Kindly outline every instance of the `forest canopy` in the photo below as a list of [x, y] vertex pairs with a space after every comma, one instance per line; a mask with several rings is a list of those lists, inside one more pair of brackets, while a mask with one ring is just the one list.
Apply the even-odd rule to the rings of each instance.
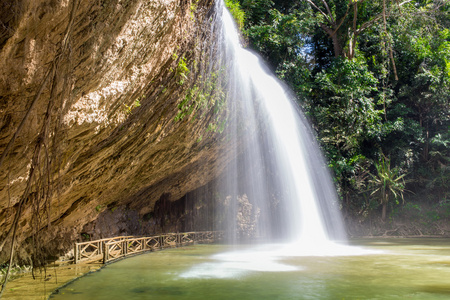
[[227, 0], [243, 22], [243, 33], [250, 47], [259, 52], [271, 66], [278, 76], [288, 84], [296, 94], [298, 102], [311, 121], [329, 165], [334, 172], [335, 182], [345, 209], [364, 213], [381, 209], [385, 220], [386, 207], [401, 203], [405, 197], [418, 198], [426, 194], [428, 202], [450, 204], [449, 193], [449, 147], [450, 143], [449, 124], [450, 77], [450, 1], [440, 0], [405, 1], [391, 0], [374, 1], [362, 0]]

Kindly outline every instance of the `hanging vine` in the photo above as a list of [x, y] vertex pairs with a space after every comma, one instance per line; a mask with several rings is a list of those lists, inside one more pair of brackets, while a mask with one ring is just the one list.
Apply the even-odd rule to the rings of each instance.
[[[8, 155], [17, 137], [19, 136], [35, 105], [38, 101], [46, 88], [50, 88], [50, 95], [48, 101], [47, 108], [43, 118], [43, 122], [35, 143], [29, 171], [26, 182], [26, 186], [18, 203], [14, 219], [8, 232], [0, 245], [0, 252], [7, 241], [11, 238], [8, 269], [0, 292], [0, 299], [4, 291], [9, 278], [14, 258], [15, 249], [17, 242], [17, 234], [19, 223], [23, 210], [28, 206], [33, 211], [31, 223], [34, 230], [32, 237], [32, 242], [34, 250], [32, 256], [31, 261], [33, 268], [45, 265], [45, 255], [39, 251], [41, 245], [38, 235], [45, 219], [48, 227], [51, 225], [50, 218], [50, 203], [53, 191], [52, 187], [53, 183], [52, 172], [53, 157], [57, 157], [58, 151], [57, 134], [58, 136], [58, 127], [61, 123], [64, 92], [58, 94], [58, 84], [62, 78], [61, 63], [64, 60], [68, 60], [70, 65], [70, 40], [72, 33], [75, 15], [79, 1], [74, 0], [71, 7], [69, 21], [59, 48], [38, 90], [26, 112], [21, 122], [6, 147], [0, 158], [0, 168]], [[59, 112], [53, 121], [54, 110], [58, 108]], [[69, 74], [65, 74], [65, 83]], [[63, 90], [69, 85], [64, 84]], [[55, 124], [53, 129], [51, 124]]]

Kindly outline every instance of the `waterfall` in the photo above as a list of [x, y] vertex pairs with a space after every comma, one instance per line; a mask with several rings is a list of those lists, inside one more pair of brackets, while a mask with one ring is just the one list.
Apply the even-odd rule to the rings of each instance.
[[285, 272], [303, 270], [303, 266], [290, 264], [285, 259], [300, 256], [342, 256], [374, 254], [379, 252], [352, 246], [345, 245], [345, 232], [339, 209], [339, 202], [331, 178], [307, 120], [297, 106], [289, 90], [269, 70], [257, 55], [241, 47], [237, 30], [231, 16], [220, 0], [218, 6], [222, 29], [220, 58], [221, 64], [226, 64], [227, 76], [224, 84], [227, 88], [228, 120], [224, 141], [228, 152], [234, 153], [237, 157], [219, 179], [218, 195], [226, 196], [225, 203], [228, 208], [225, 228], [228, 233], [234, 233], [241, 238], [245, 238], [245, 232], [253, 232], [256, 237], [265, 237], [264, 243], [249, 247], [242, 245], [235, 250], [214, 255], [210, 262], [199, 264], [180, 274], [179, 278], [240, 278], [254, 272]]
[[251, 220], [241, 226], [247, 226], [247, 230], [253, 230], [256, 236], [275, 238], [281, 237], [291, 243], [322, 245], [332, 239], [345, 239], [344, 229], [338, 207], [339, 203], [336, 192], [318, 146], [311, 132], [311, 128], [304, 116], [295, 103], [290, 91], [280, 82], [259, 57], [241, 46], [237, 29], [230, 14], [223, 4], [219, 4], [219, 11], [222, 11], [222, 42], [221, 59], [227, 67], [228, 109], [227, 144], [237, 145], [238, 158], [228, 167], [220, 188], [229, 198], [232, 207], [230, 215], [228, 231], [233, 232], [239, 231], [237, 215], [247, 214]]

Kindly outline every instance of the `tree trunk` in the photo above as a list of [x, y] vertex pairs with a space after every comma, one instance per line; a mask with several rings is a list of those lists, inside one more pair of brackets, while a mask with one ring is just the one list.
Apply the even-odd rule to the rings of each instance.
[[334, 52], [336, 58], [341, 57], [343, 54], [343, 49], [339, 40], [337, 33], [336, 33], [332, 36], [331, 36], [333, 44]]
[[325, 31], [332, 40], [333, 46], [334, 54], [336, 58], [342, 56], [343, 54], [343, 48], [340, 42], [339, 35], [338, 37], [337, 31], [332, 28], [329, 27], [324, 24], [320, 24], [321, 28]]
[[382, 221], [384, 222], [386, 220], [386, 216], [387, 204], [386, 202], [383, 202], [382, 207]]

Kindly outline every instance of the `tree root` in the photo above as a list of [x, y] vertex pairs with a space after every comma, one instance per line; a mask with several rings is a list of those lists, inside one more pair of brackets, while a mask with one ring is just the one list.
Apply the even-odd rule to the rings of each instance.
[[[12, 238], [9, 263], [8, 269], [0, 291], [0, 298], [1, 298], [8, 282], [14, 258], [14, 251], [17, 241], [17, 230], [23, 206], [29, 198], [32, 183], [34, 179], [36, 169], [40, 170], [41, 151], [44, 147], [47, 155], [46, 163], [47, 177], [48, 181], [42, 185], [45, 186], [47, 183], [47, 192], [44, 191], [43, 197], [47, 199], [51, 196], [49, 191], [50, 187], [50, 167], [48, 163], [48, 145], [46, 141], [49, 135], [49, 130], [52, 111], [54, 104], [56, 91], [57, 71], [62, 57], [66, 52], [68, 48], [70, 35], [73, 27], [75, 14], [78, 4], [78, 0], [74, 0], [71, 10], [69, 22], [62, 40], [60, 49], [57, 52], [50, 68], [47, 72], [43, 81], [40, 86], [39, 90], [33, 99], [25, 115], [5, 149], [0, 158], [0, 167], [26, 122], [33, 108], [47, 85], [50, 78], [52, 79], [50, 97], [46, 113], [44, 118], [43, 125], [37, 139], [29, 173], [27, 180], [27, 185], [19, 202], [15, 217], [5, 238], [0, 245], [1, 250], [12, 233]], [[39, 219], [40, 202], [34, 203], [37, 211], [34, 216]], [[39, 225], [41, 220], [37, 219]], [[45, 177], [45, 173], [40, 175]], [[35, 230], [40, 230], [37, 226]]]

